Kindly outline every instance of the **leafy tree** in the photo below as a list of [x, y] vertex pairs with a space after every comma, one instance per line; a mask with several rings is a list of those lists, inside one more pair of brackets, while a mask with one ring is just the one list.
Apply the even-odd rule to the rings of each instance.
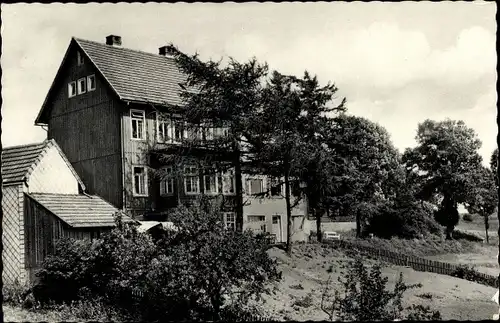
[[334, 209], [340, 209], [345, 214], [356, 213], [357, 235], [361, 235], [363, 222], [372, 208], [369, 204], [394, 197], [403, 175], [400, 165], [399, 153], [392, 143], [389, 135], [385, 128], [365, 118], [341, 114], [333, 119], [335, 126], [331, 128], [326, 141], [331, 160], [332, 178], [331, 183], [333, 191], [329, 199], [329, 204]]
[[295, 202], [291, 203], [291, 190], [292, 186], [306, 195], [308, 199], [309, 208], [318, 218], [322, 214], [314, 212], [320, 207], [319, 197], [326, 195], [323, 190], [324, 184], [320, 179], [324, 174], [321, 169], [325, 154], [323, 149], [324, 139], [321, 135], [325, 126], [332, 122], [328, 114], [344, 111], [345, 98], [337, 106], [332, 102], [337, 89], [334, 85], [330, 84], [321, 87], [316, 77], [312, 77], [305, 71], [303, 78], [282, 75], [274, 71], [263, 92], [262, 110], [257, 112], [254, 120], [250, 119], [249, 137], [252, 137], [248, 164], [258, 171], [276, 177], [284, 179], [288, 229], [287, 246], [287, 251], [291, 252], [290, 237], [292, 231], [291, 210], [300, 199], [301, 194], [294, 194], [297, 198]]
[[473, 129], [467, 127], [463, 121], [448, 120], [438, 121], [426, 120], [418, 126], [416, 139], [418, 144], [415, 148], [408, 148], [403, 155], [403, 161], [408, 171], [412, 172], [420, 186], [417, 195], [420, 199], [429, 201], [437, 198], [441, 200], [440, 208], [436, 214], [436, 219], [441, 225], [445, 226], [447, 239], [451, 239], [453, 230], [459, 220], [457, 207], [458, 203], [464, 203], [467, 199], [467, 187], [473, 173], [481, 164], [481, 158], [478, 153], [481, 143]]
[[494, 174], [495, 183], [497, 186], [498, 188], [498, 178], [497, 173], [498, 157], [498, 148], [496, 148], [493, 152], [491, 157], [490, 160], [490, 168], [491, 170]]
[[465, 203], [468, 212], [474, 214], [478, 214], [483, 217], [485, 227], [486, 241], [489, 242], [489, 237], [488, 233], [489, 225], [488, 221], [490, 216], [495, 210], [498, 205], [498, 195], [497, 188], [495, 184], [495, 175], [493, 171], [481, 165], [471, 174], [472, 178], [468, 183], [467, 191], [468, 197]]

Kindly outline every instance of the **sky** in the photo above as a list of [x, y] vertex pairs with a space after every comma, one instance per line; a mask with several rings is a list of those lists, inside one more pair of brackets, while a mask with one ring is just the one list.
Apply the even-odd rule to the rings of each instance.
[[323, 83], [332, 82], [339, 88], [338, 95], [347, 98], [347, 112], [375, 121], [387, 129], [395, 146], [401, 151], [416, 145], [415, 138], [418, 123], [426, 119], [441, 120], [445, 119], [462, 120], [477, 133], [483, 144], [480, 153], [487, 164], [496, 145], [497, 128], [496, 123], [496, 2], [412, 2], [254, 3], [246, 3], [108, 4], [2, 4], [2, 56], [0, 60], [2, 71], [2, 144], [6, 146], [30, 143], [44, 140], [47, 132], [35, 126], [34, 122], [72, 37], [104, 42], [107, 35], [121, 35], [123, 47], [157, 53], [160, 46], [172, 43], [187, 54], [199, 53], [202, 59], [233, 58], [241, 62], [254, 57], [284, 74], [302, 75], [306, 69]]

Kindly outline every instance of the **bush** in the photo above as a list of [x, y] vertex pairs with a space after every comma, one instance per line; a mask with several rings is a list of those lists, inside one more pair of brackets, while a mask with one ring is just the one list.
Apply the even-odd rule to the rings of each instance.
[[[402, 300], [404, 292], [413, 288], [421, 287], [421, 284], [411, 285], [405, 285], [402, 274], [401, 273], [393, 291], [386, 290], [388, 279], [382, 276], [380, 266], [376, 265], [369, 271], [358, 257], [355, 262], [351, 263], [344, 277], [339, 277], [339, 281], [342, 285], [341, 292], [337, 289], [333, 295], [329, 294], [329, 280], [322, 295], [321, 308], [327, 314], [330, 320], [334, 319], [344, 321], [365, 321], [413, 319], [424, 320], [436, 320], [441, 318], [439, 311], [432, 311], [429, 307], [417, 306], [403, 307]], [[402, 313], [407, 313], [405, 317]]]
[[496, 276], [489, 276], [483, 275], [471, 266], [463, 265], [459, 265], [453, 273], [452, 271], [452, 276], [474, 282], [484, 285], [490, 286], [496, 288], [498, 287], [498, 280]]
[[4, 284], [2, 287], [3, 303], [10, 304], [14, 306], [18, 306], [23, 305], [29, 292], [29, 286], [21, 285], [17, 280], [11, 284]]
[[415, 200], [409, 195], [400, 196], [395, 202], [387, 202], [380, 204], [369, 219], [366, 233], [372, 233], [376, 236], [387, 239], [394, 237], [398, 237], [407, 239], [416, 238], [420, 238], [428, 235], [441, 233], [441, 228], [438, 223], [434, 220], [433, 215], [434, 211], [427, 205]]
[[[47, 258], [38, 274], [37, 297], [46, 301], [64, 303], [101, 298], [105, 304], [120, 308], [131, 320], [156, 321], [168, 316], [170, 320], [220, 320], [230, 308], [231, 315], [238, 315], [237, 308], [243, 308], [251, 297], [258, 297], [266, 291], [265, 282], [279, 278], [275, 263], [267, 254], [268, 243], [264, 237], [256, 237], [250, 232], [237, 232], [226, 230], [221, 220], [221, 210], [212, 206], [207, 199], [203, 199], [191, 208], [180, 206], [171, 217], [178, 231], [164, 230], [155, 241], [147, 234], [138, 232], [134, 226], [122, 223], [117, 217], [117, 228], [94, 242], [84, 241], [63, 240], [58, 244], [55, 255]], [[242, 310], [241, 315], [247, 315]]]
[[468, 213], [464, 213], [466, 214], [463, 214], [462, 219], [467, 222], [471, 222], [473, 221], [473, 217], [472, 214]]

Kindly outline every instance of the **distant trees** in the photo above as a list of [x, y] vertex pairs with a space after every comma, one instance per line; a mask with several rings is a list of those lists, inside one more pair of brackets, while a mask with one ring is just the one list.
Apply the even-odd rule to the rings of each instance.
[[473, 129], [467, 127], [463, 121], [455, 121], [451, 120], [439, 121], [426, 120], [418, 126], [416, 139], [417, 147], [406, 149], [402, 160], [406, 167], [412, 174], [419, 186], [417, 196], [423, 200], [431, 200], [436, 199], [440, 200], [440, 207], [436, 215], [436, 220], [442, 225], [446, 227], [446, 238], [451, 240], [453, 230], [459, 220], [457, 204], [466, 202], [468, 197], [467, 188], [471, 186], [472, 176], [481, 165], [481, 158], [478, 153], [481, 143]]
[[490, 169], [481, 165], [471, 174], [471, 178], [466, 189], [468, 196], [465, 203], [468, 212], [472, 214], [477, 214], [484, 218], [486, 241], [489, 242], [489, 236], [488, 232], [489, 226], [489, 217], [495, 210], [498, 205], [498, 196], [497, 187], [495, 183], [495, 175], [494, 170]]

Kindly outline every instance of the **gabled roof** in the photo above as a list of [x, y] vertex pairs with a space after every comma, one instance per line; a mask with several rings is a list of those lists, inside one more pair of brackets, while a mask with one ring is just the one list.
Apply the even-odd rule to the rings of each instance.
[[31, 193], [27, 195], [63, 221], [72, 227], [110, 227], [115, 226], [114, 217], [115, 213], [119, 212], [122, 214], [124, 223], [134, 221], [100, 197], [80, 194], [78, 195], [56, 194]]
[[2, 149], [1, 172], [2, 170], [2, 183], [5, 184], [21, 182], [27, 181], [32, 172], [41, 160], [47, 150], [53, 147], [57, 150], [64, 161], [77, 180], [83, 190], [85, 190], [85, 186], [74, 169], [71, 164], [55, 141], [52, 139], [40, 143], [36, 143], [25, 145], [6, 147]]
[[41, 119], [42, 113], [48, 102], [48, 97], [54, 89], [56, 82], [62, 71], [62, 67], [67, 59], [71, 46], [78, 46], [96, 68], [120, 100], [143, 103], [149, 103], [166, 106], [171, 105], [178, 105], [182, 103], [179, 84], [186, 80], [186, 75], [179, 70], [173, 58], [145, 52], [77, 38], [73, 37], [45, 101], [37, 118], [35, 124], [45, 123]]
[[172, 58], [160, 55], [114, 46], [104, 44], [92, 41], [75, 38], [76, 42], [108, 82], [122, 100], [161, 104], [178, 105], [182, 103], [180, 96], [180, 90], [179, 83], [186, 81], [186, 76], [181, 72]]

